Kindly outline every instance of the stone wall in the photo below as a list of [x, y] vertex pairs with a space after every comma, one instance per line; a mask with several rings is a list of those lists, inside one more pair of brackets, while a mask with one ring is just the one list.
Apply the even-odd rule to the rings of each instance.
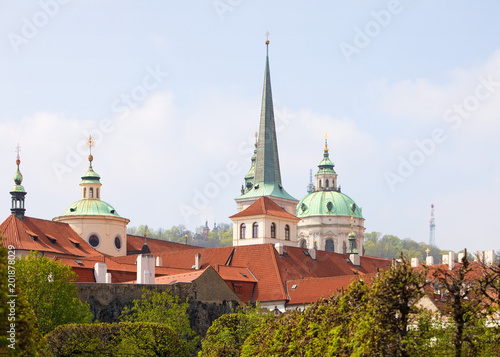
[[[140, 299], [144, 290], [170, 291], [174, 295], [179, 296], [181, 301], [189, 300], [188, 312], [192, 329], [203, 337], [213, 321], [222, 315], [234, 311], [241, 303], [237, 297], [219, 277], [220, 281], [212, 281], [211, 289], [207, 289], [209, 285], [196, 281], [192, 283], [178, 283], [170, 285], [113, 284], [83, 283], [75, 283], [79, 289], [79, 298], [89, 304], [95, 319], [101, 322], [117, 322], [121, 312], [125, 306], [131, 307], [133, 299]], [[208, 274], [209, 279], [211, 274]]]

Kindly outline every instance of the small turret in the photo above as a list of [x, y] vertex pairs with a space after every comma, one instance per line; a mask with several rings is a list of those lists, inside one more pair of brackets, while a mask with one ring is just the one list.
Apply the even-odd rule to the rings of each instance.
[[22, 185], [23, 177], [20, 171], [20, 148], [18, 144], [16, 148], [17, 152], [17, 158], [16, 160], [17, 170], [14, 176], [15, 185], [10, 192], [12, 199], [11, 213], [16, 215], [17, 218], [24, 220], [25, 214], [25, 196], [27, 193]]
[[325, 145], [323, 159], [318, 166], [319, 170], [315, 176], [316, 178], [316, 191], [340, 191], [337, 187], [337, 175], [334, 169], [334, 163], [330, 160], [329, 156], [329, 152], [327, 140], [327, 134], [325, 134]]

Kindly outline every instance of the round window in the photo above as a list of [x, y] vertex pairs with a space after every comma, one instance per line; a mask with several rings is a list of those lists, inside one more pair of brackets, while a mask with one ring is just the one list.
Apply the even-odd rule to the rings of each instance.
[[96, 235], [91, 235], [89, 238], [89, 243], [92, 247], [96, 247], [98, 246], [100, 241], [98, 236]]
[[114, 242], [116, 249], [120, 250], [122, 245], [121, 238], [118, 236], [116, 236]]

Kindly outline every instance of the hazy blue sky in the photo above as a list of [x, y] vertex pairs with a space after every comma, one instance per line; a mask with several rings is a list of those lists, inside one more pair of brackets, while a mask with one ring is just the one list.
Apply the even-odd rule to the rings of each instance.
[[258, 129], [266, 50], [264, 33], [270, 31], [270, 64], [282, 177], [285, 190], [298, 199], [305, 197], [310, 168], [315, 173], [322, 154], [324, 133], [328, 131], [330, 151], [343, 191], [362, 207], [367, 230], [428, 242], [430, 205], [436, 204], [436, 239], [439, 247], [458, 250], [500, 249], [497, 228], [500, 175], [499, 159], [500, 109], [500, 1], [263, 1], [249, 0], [157, 1], [123, 1], [42, 0], [0, 2], [0, 155], [3, 216], [9, 215], [11, 179], [15, 171], [15, 145], [20, 142], [22, 166], [27, 197], [27, 215], [49, 219], [62, 214], [69, 205], [80, 198], [79, 179], [88, 167], [83, 142], [91, 132], [99, 142], [94, 151], [94, 169], [102, 176], [102, 197], [135, 226], [146, 224], [154, 228], [185, 224], [191, 229], [207, 221], [230, 222], [227, 217], [237, 212], [235, 201], [249, 167], [254, 132]]

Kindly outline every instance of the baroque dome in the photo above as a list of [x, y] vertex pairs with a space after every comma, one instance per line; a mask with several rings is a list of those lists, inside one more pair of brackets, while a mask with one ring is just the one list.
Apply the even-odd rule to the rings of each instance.
[[84, 215], [105, 216], [109, 216], [120, 217], [114, 208], [109, 204], [103, 201], [94, 199], [82, 199], [70, 205], [65, 211], [62, 216], [77, 216]]
[[310, 193], [301, 200], [297, 206], [296, 215], [297, 217], [302, 218], [313, 216], [346, 216], [359, 218], [363, 218], [362, 213], [362, 209], [348, 196], [340, 192], [333, 190], [323, 190]]

